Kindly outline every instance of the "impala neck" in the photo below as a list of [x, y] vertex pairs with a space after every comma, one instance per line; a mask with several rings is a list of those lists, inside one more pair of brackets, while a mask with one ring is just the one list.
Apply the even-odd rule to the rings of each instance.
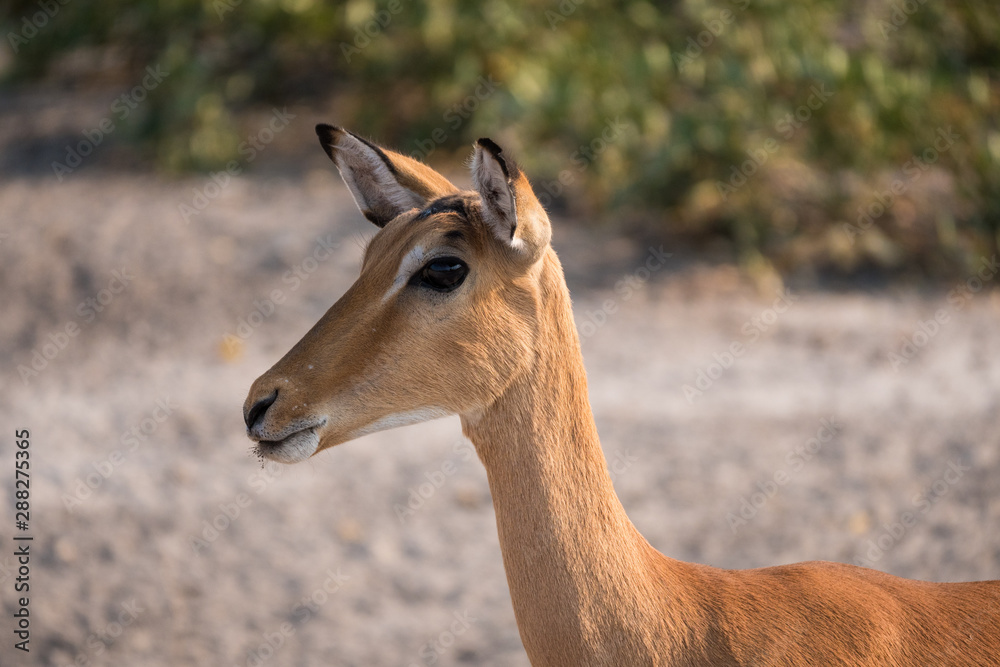
[[538, 333], [534, 366], [479, 417], [463, 417], [463, 427], [485, 465], [495, 508], [500, 544], [519, 630], [533, 664], [588, 664], [598, 655], [629, 645], [632, 656], [653, 641], [648, 627], [673, 623], [662, 609], [664, 576], [659, 568], [672, 563], [653, 550], [632, 524], [613, 490], [588, 400], [586, 377], [568, 295], [557, 258], [550, 252], [546, 259], [537, 299]]

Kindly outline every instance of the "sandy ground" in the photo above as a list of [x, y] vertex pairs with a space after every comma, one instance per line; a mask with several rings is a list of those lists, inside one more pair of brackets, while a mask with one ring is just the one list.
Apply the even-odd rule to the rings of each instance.
[[[168, 182], [138, 173], [83, 168], [60, 184], [43, 169], [12, 168], [9, 154], [0, 185], [0, 276], [3, 299], [0, 473], [1, 665], [527, 665], [509, 601], [485, 474], [454, 418], [372, 435], [292, 467], [259, 467], [244, 435], [240, 409], [250, 383], [292, 345], [355, 278], [364, 239], [372, 234], [320, 150], [297, 172], [237, 177], [187, 223], [177, 208], [211, 185], [206, 177]], [[943, 581], [1000, 578], [1000, 335], [1000, 281], [947, 284], [929, 294], [905, 289], [830, 291], [794, 285], [784, 302], [748, 287], [735, 270], [679, 248], [659, 271], [645, 271], [648, 249], [556, 221], [555, 243], [567, 269], [589, 373], [591, 400], [617, 489], [630, 516], [653, 545], [672, 557], [727, 567], [753, 567], [812, 559], [865, 562], [897, 575]], [[13, 432], [31, 430], [31, 654], [13, 650]], [[51, 356], [37, 375], [21, 376], [36, 352]]]

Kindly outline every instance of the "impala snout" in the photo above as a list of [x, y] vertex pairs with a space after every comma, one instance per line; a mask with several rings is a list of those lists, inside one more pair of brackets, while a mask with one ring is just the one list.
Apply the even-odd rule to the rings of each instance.
[[255, 425], [261, 422], [268, 408], [273, 404], [277, 397], [278, 391], [276, 388], [271, 394], [254, 402], [249, 409], [244, 411], [244, 419], [249, 433], [253, 433]]
[[286, 380], [283, 388], [276, 388], [269, 378], [269, 373], [258, 379], [251, 388], [244, 405], [244, 416], [248, 437], [256, 443], [255, 451], [258, 456], [286, 463], [294, 463], [307, 458], [317, 451], [320, 440], [320, 430], [327, 424], [327, 416], [314, 413]]

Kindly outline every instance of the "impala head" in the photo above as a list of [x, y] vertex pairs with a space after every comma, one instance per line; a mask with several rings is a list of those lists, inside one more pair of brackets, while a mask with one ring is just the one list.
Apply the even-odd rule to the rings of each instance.
[[244, 419], [261, 456], [287, 463], [303, 460], [323, 449], [376, 431], [453, 414], [472, 415], [494, 401], [531, 362], [536, 334], [537, 281], [550, 241], [549, 221], [525, 177], [491, 140], [481, 138], [475, 146], [471, 164], [474, 191], [462, 191], [423, 163], [376, 146], [340, 128], [322, 125], [316, 127], [323, 148], [334, 162], [363, 214], [380, 229], [366, 246], [359, 279], [282, 359], [253, 383], [244, 405]]

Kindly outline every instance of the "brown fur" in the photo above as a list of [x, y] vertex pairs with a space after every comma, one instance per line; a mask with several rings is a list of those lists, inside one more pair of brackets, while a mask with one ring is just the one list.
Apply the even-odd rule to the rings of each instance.
[[[462, 192], [423, 164], [363, 142], [342, 130], [321, 126], [317, 132], [364, 209], [368, 200], [376, 202], [385, 225], [367, 247], [359, 279], [298, 344], [251, 387], [244, 413], [277, 390], [277, 398], [248, 429], [255, 440], [279, 439], [307, 426], [319, 435], [318, 451], [356, 437], [373, 423], [391, 415], [432, 408], [458, 414], [487, 471], [495, 507], [502, 554], [521, 638], [533, 665], [824, 666], [1000, 665], [1000, 581], [941, 584], [907, 580], [864, 568], [825, 562], [812, 562], [755, 570], [728, 571], [669, 559], [653, 549], [632, 525], [614, 492], [591, 413], [582, 358], [561, 266], [549, 244], [549, 222], [524, 176], [490, 144], [478, 143], [473, 161], [474, 192]], [[428, 249], [446, 246], [471, 267], [464, 285], [447, 295], [408, 285], [383, 302], [403, 258], [417, 245]], [[443, 206], [421, 216], [421, 208], [446, 195], [460, 198], [462, 206]], [[338, 161], [338, 148], [350, 143], [354, 158]], [[392, 164], [393, 183], [378, 168], [378, 159]], [[402, 211], [413, 194], [419, 206]]]

